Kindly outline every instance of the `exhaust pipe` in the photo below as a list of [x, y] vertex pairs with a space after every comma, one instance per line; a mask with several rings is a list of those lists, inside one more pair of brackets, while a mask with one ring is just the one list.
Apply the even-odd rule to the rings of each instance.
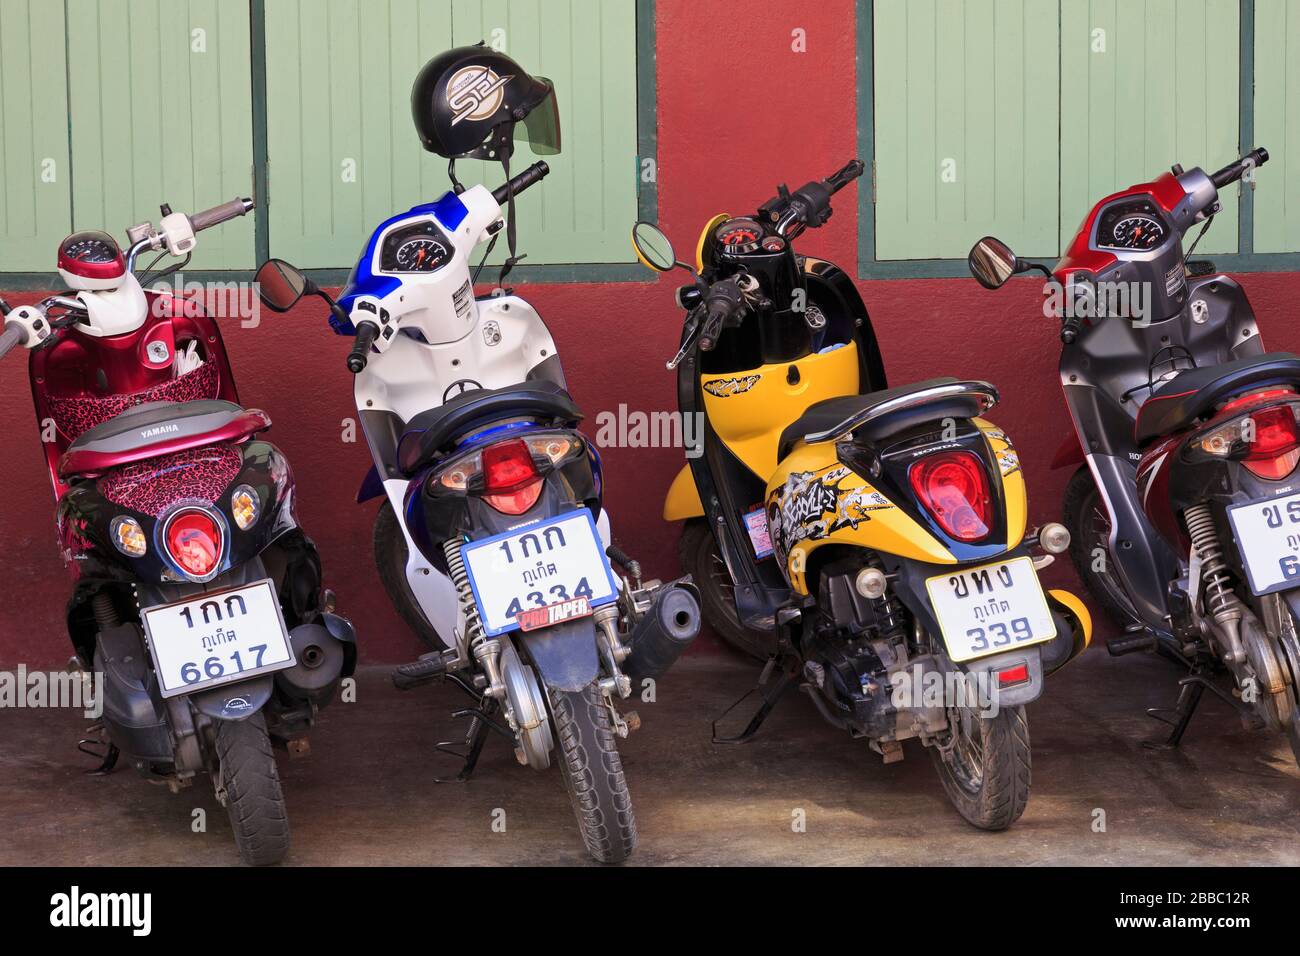
[[665, 673], [698, 635], [701, 622], [699, 598], [694, 586], [683, 582], [676, 582], [660, 588], [653, 604], [637, 624], [630, 638], [631, 652], [622, 666], [623, 671], [635, 684], [646, 678], [656, 678]]

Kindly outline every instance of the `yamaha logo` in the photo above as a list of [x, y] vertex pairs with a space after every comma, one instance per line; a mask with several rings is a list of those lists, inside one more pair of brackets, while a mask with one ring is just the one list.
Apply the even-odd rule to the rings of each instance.
[[176, 433], [180, 432], [180, 426], [174, 423], [157, 426], [153, 428], [143, 430], [139, 433], [142, 439], [148, 439], [162, 435]]
[[504, 86], [511, 80], [511, 76], [499, 76], [487, 66], [471, 65], [456, 71], [447, 83], [447, 102], [455, 113], [450, 125], [455, 126], [463, 120], [483, 120], [491, 116], [500, 106], [504, 97]]

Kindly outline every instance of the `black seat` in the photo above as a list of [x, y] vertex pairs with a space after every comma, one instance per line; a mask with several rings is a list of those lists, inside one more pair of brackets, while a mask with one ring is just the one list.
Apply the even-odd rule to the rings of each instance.
[[1300, 356], [1277, 351], [1215, 365], [1186, 370], [1156, 388], [1139, 410], [1135, 424], [1135, 441], [1140, 446], [1187, 426], [1243, 390], [1271, 385], [1300, 385]]
[[76, 438], [68, 447], [68, 452], [121, 453], [153, 445], [165, 440], [185, 438], [209, 433], [225, 427], [247, 413], [242, 407], [224, 400], [195, 400], [186, 402], [158, 401], [131, 407], [105, 422], [89, 429]]
[[[813, 436], [825, 436], [821, 440], [830, 440], [854, 419], [895, 400], [943, 386], [959, 384], [953, 377], [941, 377], [860, 395], [841, 396], [815, 403], [781, 433], [778, 448], [778, 460], [785, 458], [798, 442], [813, 440]], [[868, 441], [879, 441], [919, 424], [944, 418], [974, 418], [992, 405], [980, 390], [953, 394], [943, 394], [912, 404], [900, 403], [899, 407], [885, 411], [854, 429], [855, 434]], [[982, 383], [972, 383], [985, 387], [995, 402], [997, 393], [993, 387]]]
[[398, 446], [398, 466], [407, 477], [411, 476], [425, 465], [453, 447], [457, 439], [476, 429], [508, 418], [531, 417], [568, 426], [575, 426], [583, 419], [582, 414], [564, 388], [550, 380], [536, 380], [498, 389], [481, 389], [465, 392], [439, 406], [416, 415], [407, 425]]

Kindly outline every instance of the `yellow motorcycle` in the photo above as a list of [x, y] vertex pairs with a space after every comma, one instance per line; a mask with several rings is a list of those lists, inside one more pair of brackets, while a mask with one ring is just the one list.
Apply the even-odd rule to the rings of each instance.
[[963, 818], [982, 829], [1005, 829], [1022, 814], [1029, 796], [1031, 754], [1024, 705], [1040, 697], [1045, 677], [1081, 652], [1090, 641], [1091, 619], [1082, 602], [1066, 591], [1043, 592], [1036, 571], [1068, 548], [1069, 533], [1057, 523], [1026, 533], [1027, 501], [1017, 453], [1007, 435], [982, 416], [998, 402], [997, 389], [985, 382], [940, 378], [890, 388], [865, 305], [848, 275], [830, 262], [795, 254], [793, 240], [831, 217], [831, 196], [863, 173], [856, 159], [830, 177], [790, 192], [784, 185], [751, 217], [718, 216], [707, 224], [697, 244], [695, 266], [678, 261], [668, 238], [652, 223], [637, 222], [631, 236], [640, 261], [658, 272], [684, 267], [695, 280], [677, 291], [677, 302], [687, 313], [679, 351], [667, 366], [676, 370], [684, 434], [700, 436], [664, 503], [666, 520], [684, 522], [682, 561], [701, 589], [706, 617], [723, 639], [768, 662], [759, 681], [760, 705], [742, 732], [717, 742], [748, 741], [789, 687], [799, 687], [830, 723], [866, 741], [888, 763], [903, 759], [902, 740], [916, 737], [930, 749], [944, 788]]

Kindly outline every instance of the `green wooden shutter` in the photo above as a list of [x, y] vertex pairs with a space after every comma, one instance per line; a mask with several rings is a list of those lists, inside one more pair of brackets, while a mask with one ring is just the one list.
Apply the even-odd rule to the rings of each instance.
[[[69, 100], [73, 167], [73, 212], [75, 228], [102, 228], [118, 235], [137, 221], [158, 221], [160, 204], [167, 201], [175, 211], [196, 212], [234, 198], [252, 195], [252, 122], [249, 12], [247, 5], [226, 0], [68, 0]], [[254, 229], [251, 215], [203, 233], [189, 269], [247, 268], [254, 265]]]
[[1053, 255], [1057, 244], [1057, 99], [1058, 61], [1057, 4], [1051, 0], [876, 0], [874, 22], [875, 155], [876, 169], [876, 255], [877, 259], [963, 258], [974, 241], [984, 234], [996, 234], [1025, 256]]
[[[1061, 244], [1068, 242], [1091, 206], [1101, 197], [1135, 183], [1150, 181], [1176, 163], [1213, 171], [1238, 156], [1239, 0], [1061, 0]], [[1237, 190], [1228, 188], [1221, 197], [1224, 206], [1197, 252], [1234, 252], [1237, 247]]]
[[1255, 146], [1262, 145], [1270, 150], [1270, 161], [1257, 172], [1258, 187], [1254, 200], [1254, 252], [1300, 252], [1300, 119], [1294, 114], [1300, 99], [1300, 7], [1291, 0], [1256, 0], [1254, 16], [1254, 120]]
[[[270, 251], [303, 267], [349, 267], [376, 225], [392, 214], [437, 197], [449, 187], [445, 161], [422, 151], [410, 119], [409, 90], [419, 68], [436, 53], [460, 43], [498, 42], [532, 72], [552, 78], [558, 87], [564, 151], [547, 159], [553, 172], [543, 185], [518, 200], [519, 244], [530, 264], [628, 261], [627, 229], [637, 216], [635, 0], [486, 0], [482, 3], [445, 0], [266, 0]], [[456, 172], [465, 184], [501, 182], [501, 166], [461, 162]], [[511, 168], [517, 171], [535, 159], [526, 148], [517, 150]]]
[[71, 218], [71, 172], [68, 156], [68, 130], [66, 118], [66, 72], [64, 52], [64, 5], [43, 0], [0, 0], [0, 272], [53, 271], [59, 241], [67, 234]]

